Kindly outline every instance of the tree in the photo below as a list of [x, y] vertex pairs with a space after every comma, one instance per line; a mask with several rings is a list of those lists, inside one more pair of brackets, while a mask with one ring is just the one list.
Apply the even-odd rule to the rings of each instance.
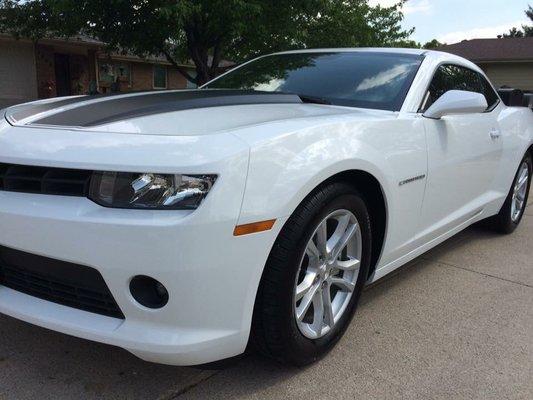
[[[523, 25], [521, 29], [514, 27], [507, 33], [498, 36], [498, 38], [516, 38], [529, 37], [533, 37], [533, 26]], [[528, 9], [525, 12], [528, 18], [533, 22], [533, 7], [528, 5]]]
[[[110, 50], [130, 52], [140, 56], [155, 55], [164, 55], [189, 81], [201, 84], [218, 74], [220, 61], [225, 58], [239, 62], [258, 55], [274, 51], [298, 48], [365, 46], [392, 46], [408, 39], [414, 30], [405, 30], [400, 26], [403, 19], [402, 8], [406, 0], [398, 0], [398, 4], [390, 7], [370, 6], [366, 0], [127, 0], [0, 0], [0, 31], [10, 34], [18, 38], [25, 37], [37, 41], [48, 36], [67, 37], [82, 33], [106, 42]], [[180, 64], [191, 59], [196, 67], [197, 77], [193, 78]]]
[[[526, 37], [533, 37], [533, 25], [529, 26], [523, 26], [524, 33]], [[531, 21], [533, 22], [533, 7], [529, 6], [527, 11], [526, 9], [526, 14]]]
[[504, 38], [520, 38], [524, 37], [524, 32], [521, 30], [515, 27], [511, 28], [508, 33], [503, 35]]
[[392, 43], [392, 47], [405, 48], [409, 48], [418, 49], [422, 48], [422, 44], [414, 40], [408, 39], [407, 39], [405, 40], [398, 41], [393, 44]]
[[425, 44], [422, 48], [430, 50], [437, 49], [442, 46], [447, 45], [444, 43], [442, 43], [437, 40], [438, 39], [433, 39]]
[[391, 46], [395, 47], [410, 48], [419, 49], [423, 49], [432, 50], [437, 49], [442, 46], [447, 45], [444, 43], [442, 43], [435, 39], [432, 40], [423, 45], [421, 43], [414, 40], [407, 39], [405, 40], [400, 40], [396, 42]]

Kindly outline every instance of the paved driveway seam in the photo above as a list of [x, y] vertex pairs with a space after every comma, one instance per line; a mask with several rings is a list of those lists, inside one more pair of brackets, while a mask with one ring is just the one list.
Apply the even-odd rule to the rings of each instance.
[[202, 371], [194, 381], [175, 391], [168, 392], [162, 396], [158, 397], [158, 400], [174, 400], [178, 398], [193, 389], [215, 376], [219, 371]]
[[520, 282], [516, 281], [485, 273], [477, 271], [464, 267], [456, 265], [446, 262], [434, 260], [430, 258], [422, 258], [425, 260], [446, 266], [463, 270], [468, 271], [473, 273], [503, 281], [511, 283], [530, 288], [533, 288], [533, 286]]

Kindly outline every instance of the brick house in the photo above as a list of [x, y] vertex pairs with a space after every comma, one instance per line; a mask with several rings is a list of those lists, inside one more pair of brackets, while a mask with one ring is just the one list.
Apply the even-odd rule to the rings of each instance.
[[527, 37], [525, 38], [481, 39], [467, 40], [454, 44], [442, 46], [438, 50], [455, 54], [466, 58], [474, 62], [482, 68], [496, 87], [506, 86], [523, 90], [533, 92], [533, 37]]
[[[28, 40], [16, 40], [6, 35], [0, 35], [0, 108], [13, 104], [44, 98], [82, 94], [97, 91], [101, 93], [162, 89], [178, 89], [194, 87], [192, 83], [188, 81], [169, 63], [163, 57], [151, 57], [146, 59], [127, 54], [107, 53], [104, 49], [104, 43], [82, 36], [69, 39], [51, 39], [41, 40], [36, 44]], [[183, 65], [193, 77], [195, 70], [193, 64]], [[225, 61], [221, 68], [228, 68], [233, 64]]]

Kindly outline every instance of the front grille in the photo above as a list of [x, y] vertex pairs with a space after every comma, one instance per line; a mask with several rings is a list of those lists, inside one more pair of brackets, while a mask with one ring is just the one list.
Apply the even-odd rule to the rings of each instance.
[[88, 192], [92, 171], [84, 170], [41, 167], [12, 164], [0, 163], [0, 190], [18, 192], [85, 197]]
[[124, 316], [113, 297], [101, 275], [96, 269], [89, 267], [44, 257], [0, 246], [0, 285], [4, 286], [29, 295], [59, 304], [86, 311], [117, 318], [124, 319]]

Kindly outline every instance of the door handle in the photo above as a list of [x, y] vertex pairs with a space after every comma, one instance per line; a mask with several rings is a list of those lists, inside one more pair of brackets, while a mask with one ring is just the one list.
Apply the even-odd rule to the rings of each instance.
[[490, 131], [490, 135], [491, 139], [495, 140], [501, 137], [501, 131], [498, 129], [495, 128]]

